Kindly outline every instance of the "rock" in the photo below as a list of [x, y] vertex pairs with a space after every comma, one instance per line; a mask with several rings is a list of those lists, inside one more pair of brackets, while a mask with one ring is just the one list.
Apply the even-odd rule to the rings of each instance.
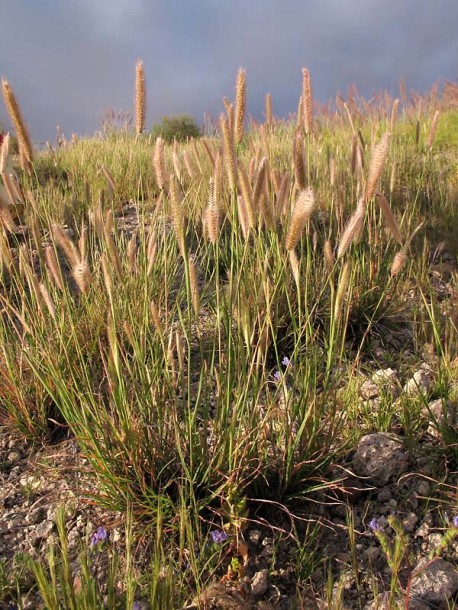
[[42, 523], [38, 524], [36, 528], [32, 531], [32, 535], [35, 540], [42, 539], [46, 539], [53, 532], [54, 526], [53, 522], [43, 521]]
[[361, 386], [360, 390], [360, 394], [363, 399], [369, 400], [378, 397], [380, 392], [378, 386], [375, 382], [370, 379], [366, 379]]
[[264, 594], [267, 590], [269, 582], [268, 576], [269, 576], [269, 569], [262, 569], [254, 574], [251, 584], [251, 594], [255, 597], [259, 597]]
[[433, 378], [433, 373], [429, 365], [425, 363], [423, 363], [420, 368], [413, 376], [405, 385], [403, 389], [404, 393], [413, 396], [417, 396], [421, 394], [428, 394]]
[[449, 401], [444, 402], [442, 399], [437, 399], [429, 403], [428, 408], [424, 409], [422, 413], [430, 422], [427, 432], [436, 438], [440, 438], [444, 429], [454, 426], [456, 422], [456, 405]]
[[440, 604], [450, 601], [458, 591], [458, 573], [452, 564], [440, 558], [438, 558], [431, 562], [424, 562], [416, 567], [414, 571], [415, 573], [412, 579], [410, 598], [423, 601], [429, 604], [441, 607]]
[[402, 520], [402, 524], [405, 532], [410, 533], [412, 533], [414, 530], [418, 521], [418, 517], [415, 513], [411, 512]]
[[376, 433], [363, 436], [360, 440], [355, 454], [353, 458], [353, 466], [356, 473], [360, 476], [368, 478], [370, 482], [377, 486], [382, 486], [387, 484], [393, 477], [398, 477], [406, 471], [409, 464], [409, 460], [401, 440], [397, 435], [389, 433]]
[[397, 372], [389, 367], [385, 369], [380, 369], [374, 373], [372, 377], [372, 381], [376, 383], [378, 387], [386, 393], [393, 397], [397, 397], [399, 395], [400, 391]]

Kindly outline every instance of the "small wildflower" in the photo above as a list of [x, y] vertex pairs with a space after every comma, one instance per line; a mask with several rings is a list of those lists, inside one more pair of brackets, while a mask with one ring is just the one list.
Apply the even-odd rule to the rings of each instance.
[[369, 526], [369, 528], [373, 530], [375, 532], [381, 531], [381, 527], [380, 527], [376, 518], [375, 517], [370, 521]]
[[142, 610], [143, 606], [141, 602], [135, 601], [132, 606], [132, 610]]
[[280, 372], [278, 371], [276, 371], [273, 376], [274, 378], [277, 382], [281, 381], [281, 377], [282, 377]]
[[96, 545], [101, 542], [105, 541], [107, 537], [107, 533], [103, 526], [100, 526], [97, 530], [92, 536], [90, 540], [90, 546], [92, 547]]
[[453, 520], [453, 524], [454, 528], [458, 528], [458, 516], [455, 516]]
[[292, 368], [293, 366], [293, 361], [286, 356], [285, 356], [282, 361], [282, 365], [283, 365], [288, 368]]
[[227, 540], [228, 536], [226, 532], [222, 530], [213, 530], [210, 532], [210, 536], [214, 544], [218, 544], [223, 542]]

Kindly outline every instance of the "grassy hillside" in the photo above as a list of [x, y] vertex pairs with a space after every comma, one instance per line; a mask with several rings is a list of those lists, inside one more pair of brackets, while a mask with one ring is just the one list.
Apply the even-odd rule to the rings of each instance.
[[[432, 396], [448, 400], [456, 363], [455, 271], [458, 182], [456, 147], [458, 115], [451, 90], [396, 101], [381, 95], [368, 102], [354, 94], [330, 108], [314, 108], [305, 73], [301, 116], [289, 123], [270, 116], [264, 124], [246, 123], [244, 79], [238, 78], [235, 107], [228, 106], [218, 126], [221, 134], [172, 145], [153, 139], [137, 126], [137, 133], [113, 130], [86, 139], [62, 138], [22, 166], [14, 159], [23, 195], [23, 210], [2, 202], [0, 246], [0, 423], [12, 433], [45, 445], [72, 437], [88, 462], [88, 497], [100, 506], [123, 513], [127, 521], [131, 545], [144, 534], [154, 538], [143, 576], [128, 570], [121, 578], [126, 583], [105, 607], [132, 607], [134, 590], [158, 608], [181, 608], [213, 578], [243, 563], [243, 535], [249, 524], [260, 520], [282, 527], [287, 514], [295, 554], [295, 607], [299, 608], [307, 580], [321, 560], [317, 536], [300, 518], [316, 492], [334, 486], [333, 467], [345, 465], [363, 433], [392, 430], [394, 420], [411, 447], [423, 439], [425, 396], [383, 402], [371, 410], [358, 396], [361, 380], [387, 361], [406, 381], [429, 349], [434, 377]], [[37, 563], [32, 565], [42, 591], [53, 590], [56, 598], [48, 608], [100, 608], [100, 597], [84, 602], [65, 571], [65, 547], [63, 568], [58, 571], [59, 586]], [[441, 455], [452, 470], [456, 465], [456, 435], [440, 437]], [[201, 561], [197, 555], [211, 530], [230, 538]], [[453, 269], [445, 292], [438, 290], [436, 279], [446, 263]], [[5, 601], [18, 595], [5, 585]], [[152, 573], [155, 585], [146, 586], [145, 573]], [[7, 564], [4, 577], [12, 579], [13, 569]]]

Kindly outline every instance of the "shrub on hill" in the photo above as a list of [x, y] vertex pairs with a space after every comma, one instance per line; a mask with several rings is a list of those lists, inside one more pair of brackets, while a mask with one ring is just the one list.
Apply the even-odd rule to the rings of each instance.
[[195, 138], [200, 137], [201, 131], [195, 120], [190, 115], [182, 115], [180, 116], [169, 116], [163, 117], [161, 123], [153, 126], [152, 134], [154, 138], [161, 137], [167, 142], [180, 141], [184, 141], [189, 138]]

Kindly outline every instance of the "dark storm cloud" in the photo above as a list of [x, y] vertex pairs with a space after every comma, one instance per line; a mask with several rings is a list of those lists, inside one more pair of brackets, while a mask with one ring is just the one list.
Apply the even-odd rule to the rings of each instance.
[[[223, 108], [222, 96], [233, 98], [234, 83], [239, 66], [248, 69], [248, 111], [260, 119], [264, 106], [265, 93], [271, 92], [275, 115], [282, 116], [295, 111], [301, 88], [301, 68], [306, 65], [310, 70], [315, 98], [323, 102], [335, 97], [339, 89], [345, 97], [349, 85], [354, 83], [363, 96], [369, 97], [372, 90], [387, 89], [394, 95], [398, 95], [398, 80], [402, 74], [408, 88], [424, 91], [440, 78], [455, 80], [458, 40], [455, 33], [458, 11], [456, 0], [438, 0], [433, 3], [420, 0], [234, 0], [224, 3], [219, 0], [74, 0], [68, 3], [57, 0], [4, 0], [0, 28], [0, 73], [9, 79], [18, 96], [34, 138], [43, 140], [52, 138], [58, 123], [68, 136], [73, 132], [90, 133], [100, 127], [99, 116], [104, 108], [124, 109], [132, 107], [135, 62], [139, 57], [144, 59], [147, 83], [148, 126], [167, 114], [190, 113], [200, 122], [206, 110], [216, 118]], [[0, 119], [7, 120], [2, 108]]]

